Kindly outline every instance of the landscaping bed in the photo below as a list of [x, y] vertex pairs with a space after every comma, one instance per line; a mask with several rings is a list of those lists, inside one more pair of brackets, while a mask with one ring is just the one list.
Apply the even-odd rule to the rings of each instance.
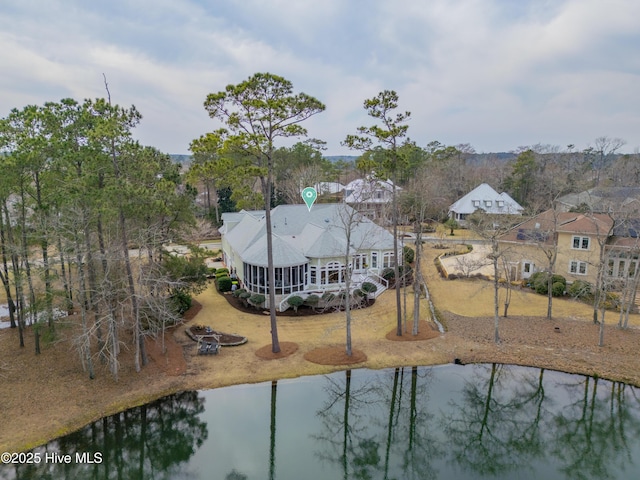
[[214, 330], [202, 325], [194, 325], [184, 331], [188, 337], [197, 342], [201, 340], [204, 341], [216, 342], [223, 346], [238, 346], [248, 342], [248, 338], [240, 335], [224, 333]]
[[[283, 312], [277, 311], [276, 314], [279, 317], [299, 317], [321, 315], [329, 313], [333, 313], [342, 309], [335, 307], [322, 308], [318, 307], [314, 308], [303, 305], [299, 307], [296, 312], [292, 307]], [[229, 292], [225, 293], [218, 292], [218, 294], [222, 295], [230, 305], [240, 311], [251, 314], [262, 315], [270, 313], [268, 309], [261, 308], [257, 308], [242, 301], [240, 298], [236, 297]], [[375, 298], [364, 299], [361, 308], [368, 308], [375, 304], [376, 300]], [[354, 311], [357, 308], [353, 307]]]

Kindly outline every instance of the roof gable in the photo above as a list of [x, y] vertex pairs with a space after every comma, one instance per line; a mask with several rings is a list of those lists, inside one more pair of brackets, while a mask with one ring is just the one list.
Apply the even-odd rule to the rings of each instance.
[[490, 214], [520, 214], [524, 208], [505, 192], [499, 193], [486, 183], [482, 183], [474, 189], [462, 197], [450, 206], [448, 210], [461, 214], [473, 214], [476, 210], [481, 209]]

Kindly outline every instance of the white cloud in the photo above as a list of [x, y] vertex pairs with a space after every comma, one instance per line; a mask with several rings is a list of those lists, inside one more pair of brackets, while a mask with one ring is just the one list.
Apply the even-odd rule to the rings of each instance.
[[328, 140], [329, 153], [348, 153], [339, 142], [360, 125], [370, 124], [361, 103], [386, 88], [398, 91], [401, 109], [413, 112], [408, 135], [422, 144], [435, 139], [448, 143], [470, 142], [479, 150], [507, 150], [526, 143], [575, 143], [583, 148], [599, 134], [627, 138], [629, 150], [640, 145], [640, 113], [638, 34], [636, 19], [640, 17], [640, 3], [621, 0], [508, 1], [504, 0], [405, 0], [401, 2], [328, 0], [323, 2], [306, 0], [188, 1], [158, 0], [91, 2], [76, 0], [41, 2], [10, 0], [0, 6], [0, 62], [4, 69], [0, 82], [0, 117], [11, 108], [73, 96], [78, 99], [105, 95], [102, 74], [106, 74], [114, 100], [123, 105], [135, 104], [145, 117], [136, 134], [143, 142], [174, 153], [186, 153], [189, 141], [216, 127], [201, 107], [206, 95], [263, 70], [289, 78], [297, 89], [315, 96], [327, 105], [327, 110], [306, 123], [311, 136]]

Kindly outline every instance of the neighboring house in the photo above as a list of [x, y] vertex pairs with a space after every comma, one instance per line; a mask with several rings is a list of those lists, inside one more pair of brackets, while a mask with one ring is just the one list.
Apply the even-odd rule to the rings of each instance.
[[338, 182], [320, 182], [314, 185], [318, 195], [335, 195], [340, 194], [345, 190], [345, 186]]
[[[344, 187], [344, 201], [368, 218], [379, 223], [389, 223], [385, 221], [390, 217], [394, 186], [392, 180], [378, 180], [369, 175], [366, 179], [355, 179]], [[396, 192], [401, 191], [400, 187], [395, 186]]]
[[477, 187], [454, 203], [449, 208], [449, 217], [457, 222], [462, 226], [467, 226], [467, 217], [478, 210], [482, 210], [489, 214], [498, 214], [521, 215], [523, 208], [505, 192], [499, 193], [486, 183], [482, 183]]
[[610, 211], [619, 212], [640, 212], [640, 187], [597, 187], [582, 192], [569, 194], [560, 197], [556, 202], [560, 210], [567, 211], [576, 211], [602, 213]]
[[[285, 310], [288, 306], [285, 299], [293, 294], [305, 297], [311, 294], [321, 295], [327, 291], [338, 291], [344, 288], [346, 275], [350, 274], [355, 288], [365, 280], [376, 284], [381, 292], [383, 282], [379, 275], [385, 267], [393, 267], [395, 260], [393, 254], [393, 238], [391, 234], [345, 204], [316, 204], [309, 211], [306, 205], [280, 205], [271, 211], [273, 255], [275, 270], [275, 294], [278, 309]], [[223, 259], [227, 267], [236, 274], [243, 287], [253, 293], [265, 294], [268, 300], [267, 243], [264, 211], [236, 213], [223, 213], [222, 239]], [[352, 219], [351, 226], [350, 259], [345, 266], [345, 257], [347, 248], [345, 223], [348, 218]]]
[[607, 261], [617, 259], [613, 268], [607, 269], [604, 273], [609, 276], [629, 275], [637, 266], [638, 256], [631, 253], [632, 244], [637, 246], [637, 239], [633, 240], [629, 237], [618, 237], [611, 218], [604, 214], [587, 214], [567, 212], [555, 212], [548, 210], [515, 227], [498, 240], [511, 268], [511, 281], [529, 278], [534, 272], [549, 270], [549, 260], [545, 252], [551, 253], [557, 248], [557, 256], [554, 272], [567, 278], [568, 283], [578, 280], [583, 280], [595, 285], [600, 261], [600, 247], [604, 246]]

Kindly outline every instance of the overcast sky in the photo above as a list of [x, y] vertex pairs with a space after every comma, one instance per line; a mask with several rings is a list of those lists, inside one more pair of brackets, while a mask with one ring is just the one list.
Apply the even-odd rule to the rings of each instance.
[[191, 140], [220, 126], [208, 117], [202, 105], [207, 94], [242, 81], [257, 72], [271, 72], [291, 80], [295, 89], [316, 97], [326, 105], [326, 111], [305, 122], [310, 136], [327, 141], [327, 155], [357, 154], [339, 145], [346, 135], [372, 123], [363, 110], [363, 101], [388, 88], [398, 92], [401, 109], [412, 113], [408, 135], [422, 147], [435, 139], [446, 145], [469, 143], [479, 152], [507, 151], [537, 143], [586, 148], [599, 136], [620, 137], [627, 142], [621, 151], [634, 152], [640, 145], [640, 0], [104, 0], [1, 0], [0, 5], [0, 118], [12, 109], [71, 97], [79, 100], [106, 96], [102, 76], [106, 75], [113, 102], [123, 106], [135, 105], [144, 117], [134, 134], [139, 141], [167, 153], [186, 154]]

